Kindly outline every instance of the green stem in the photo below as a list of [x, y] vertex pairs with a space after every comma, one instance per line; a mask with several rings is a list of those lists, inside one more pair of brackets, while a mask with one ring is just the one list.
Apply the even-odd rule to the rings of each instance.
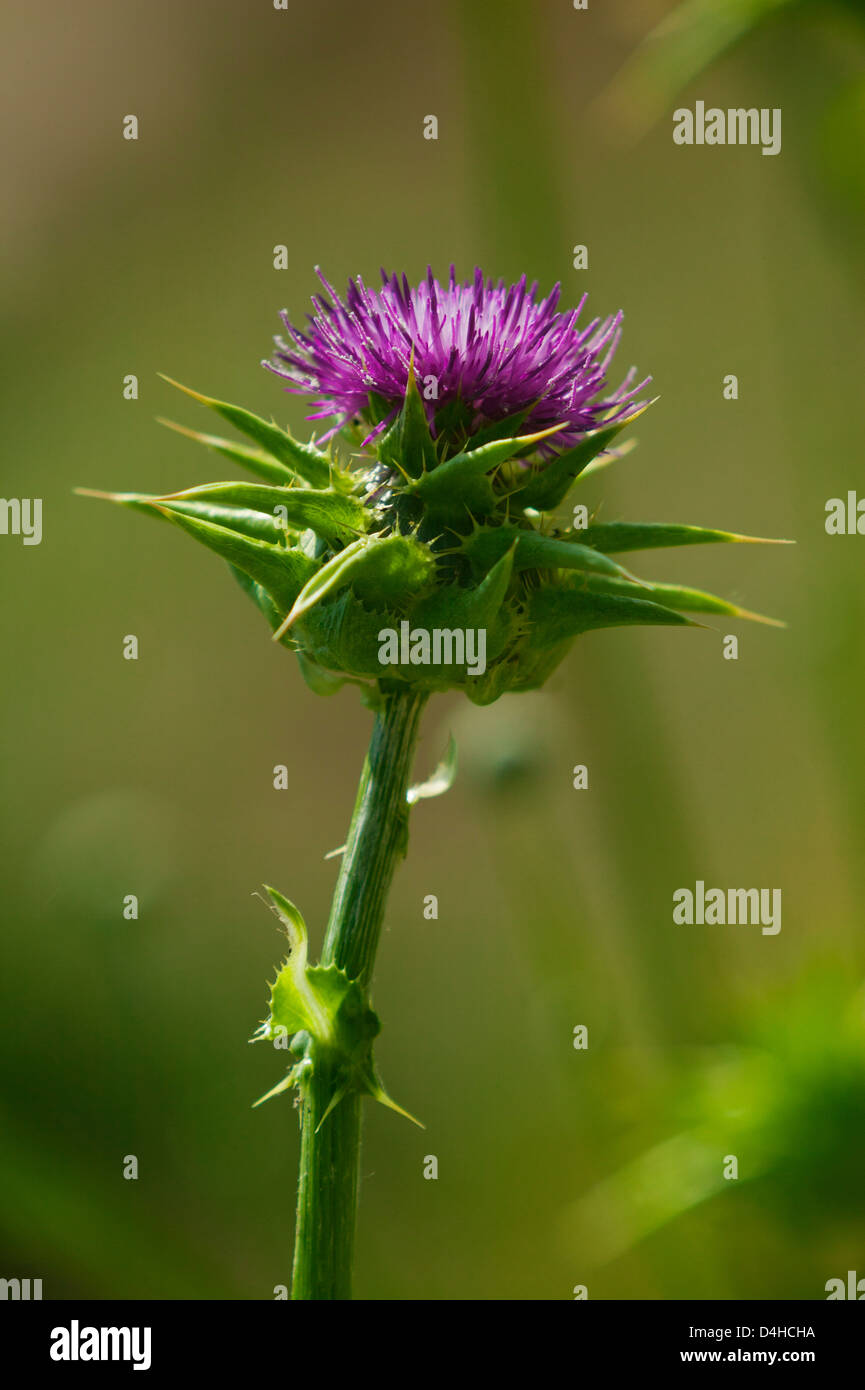
[[[404, 692], [385, 695], [376, 717], [333, 900], [321, 960], [324, 965], [335, 964], [369, 990], [389, 887], [399, 859], [406, 853], [409, 806], [406, 799], [421, 713], [427, 697], [424, 693]], [[358, 1183], [361, 1127], [360, 1095], [347, 1093], [320, 1124], [334, 1093], [334, 1082], [325, 1057], [319, 1059], [302, 1101], [300, 1169], [292, 1298], [306, 1300], [338, 1300], [351, 1298], [351, 1277]]]

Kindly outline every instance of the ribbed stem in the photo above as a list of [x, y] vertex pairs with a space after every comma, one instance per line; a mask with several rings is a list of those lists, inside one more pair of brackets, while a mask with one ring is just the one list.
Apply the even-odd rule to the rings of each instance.
[[[408, 808], [406, 797], [421, 713], [427, 697], [423, 694], [399, 693], [386, 695], [376, 717], [370, 746], [364, 766], [324, 941], [322, 964], [336, 964], [367, 990], [371, 981], [387, 896], [397, 863], [407, 848]], [[334, 1093], [334, 1079], [325, 1057], [319, 1057], [302, 1101], [300, 1169], [292, 1299], [323, 1300], [350, 1299], [357, 1200], [361, 1125], [360, 1096], [346, 1094], [321, 1124]]]

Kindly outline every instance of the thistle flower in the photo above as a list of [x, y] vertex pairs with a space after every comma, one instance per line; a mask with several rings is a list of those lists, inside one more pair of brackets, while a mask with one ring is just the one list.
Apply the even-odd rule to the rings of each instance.
[[[430, 275], [414, 290], [394, 276], [376, 294], [352, 280], [343, 304], [326, 284], [306, 333], [286, 325], [293, 347], [281, 343], [273, 367], [295, 391], [317, 395], [313, 418], [331, 422], [326, 439], [303, 444], [272, 422], [223, 401], [179, 388], [232, 424], [252, 445], [173, 426], [257, 476], [260, 482], [218, 482], [165, 495], [97, 494], [170, 521], [226, 560], [282, 644], [294, 650], [308, 685], [325, 696], [347, 681], [359, 684], [375, 713], [375, 724], [318, 965], [309, 965], [307, 924], [293, 903], [271, 887], [266, 895], [289, 941], [289, 955], [271, 989], [270, 1010], [257, 1038], [291, 1037], [292, 1066], [270, 1095], [295, 1086], [301, 1094], [301, 1159], [293, 1295], [303, 1299], [349, 1297], [360, 1135], [359, 1098], [364, 1093], [390, 1105], [371, 1056], [379, 1023], [368, 996], [388, 888], [407, 843], [409, 806], [448, 787], [455, 767], [453, 749], [426, 784], [408, 787], [421, 711], [430, 692], [459, 687], [479, 704], [542, 685], [579, 635], [596, 628], [639, 624], [689, 625], [688, 612], [756, 617], [721, 599], [694, 589], [640, 581], [614, 556], [639, 549], [752, 539], [723, 531], [660, 523], [597, 522], [579, 505], [566, 525], [555, 514], [577, 480], [617, 457], [616, 436], [646, 408], [632, 371], [610, 392], [605, 377], [620, 334], [620, 315], [577, 328], [580, 311], [558, 313], [558, 287], [540, 303], [524, 278], [510, 288], [476, 277], [458, 285], [453, 270], [444, 289]], [[348, 461], [336, 443], [344, 437], [355, 449]]]
[[[282, 344], [271, 367], [290, 382], [288, 389], [316, 394], [313, 418], [334, 420], [326, 444], [299, 443], [278, 426], [229, 404], [181, 388], [251, 437], [257, 448], [182, 430], [263, 478], [265, 483], [219, 482], [164, 496], [116, 495], [114, 499], [167, 517], [226, 559], [283, 644], [297, 651], [305, 678], [318, 693], [330, 693], [347, 679], [365, 686], [370, 702], [394, 686], [428, 692], [459, 686], [478, 704], [542, 685], [578, 635], [599, 627], [637, 624], [688, 625], [687, 611], [756, 617], [700, 590], [640, 581], [613, 556], [641, 548], [749, 539], [721, 531], [672, 525], [604, 523], [563, 526], [553, 515], [577, 479], [617, 457], [614, 438], [651, 403], [636, 400], [648, 378], [633, 386], [633, 368], [614, 391], [606, 390], [606, 372], [621, 333], [621, 314], [577, 328], [580, 311], [558, 313], [558, 286], [541, 302], [524, 276], [510, 288], [482, 277], [458, 284], [453, 269], [445, 287], [429, 274], [415, 289], [392, 275], [375, 294], [353, 279], [343, 303], [324, 281], [330, 300], [316, 295], [308, 332], [294, 330], [283, 315], [295, 350]], [[346, 463], [336, 436], [350, 440], [356, 452]], [[469, 633], [484, 650], [466, 650]]]
[[413, 289], [406, 278], [381, 270], [383, 289], [377, 292], [366, 289], [360, 277], [350, 280], [344, 303], [318, 271], [328, 299], [316, 294], [306, 333], [293, 327], [285, 310], [281, 314], [291, 345], [277, 337], [275, 360], [262, 364], [290, 382], [289, 391], [320, 396], [309, 419], [334, 419], [332, 432], [356, 419], [372, 426], [367, 442], [394, 420], [405, 399], [412, 367], [423, 391], [427, 419], [435, 434], [437, 413], [449, 407], [448, 422], [472, 433], [486, 424], [520, 414], [527, 432], [558, 425], [556, 438], [542, 445], [542, 453], [562, 452], [605, 418], [608, 424], [636, 412], [634, 398], [650, 379], [633, 386], [634, 368], [614, 391], [604, 394], [607, 370], [621, 335], [621, 313], [577, 327], [587, 295], [573, 312], [557, 312], [560, 284], [538, 303], [536, 281], [530, 287], [524, 274], [515, 285], [495, 284], [477, 268], [472, 279], [458, 284], [453, 265], [446, 287], [438, 284], [429, 267], [426, 279]]

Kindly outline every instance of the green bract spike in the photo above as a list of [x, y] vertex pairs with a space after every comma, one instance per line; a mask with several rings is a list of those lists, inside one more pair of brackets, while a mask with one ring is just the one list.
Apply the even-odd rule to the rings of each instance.
[[514, 438], [535, 406], [531, 405], [501, 420], [486, 425], [480, 429], [469, 438], [465, 446], [464, 452], [469, 452], [487, 443], [506, 438]]
[[423, 402], [417, 384], [412, 361], [409, 370], [405, 398], [401, 411], [394, 423], [379, 442], [378, 455], [381, 460], [396, 467], [404, 474], [416, 478], [437, 466], [436, 452]]
[[487, 515], [495, 507], [495, 496], [489, 474], [516, 455], [528, 452], [540, 441], [558, 432], [557, 426], [534, 434], [490, 442], [470, 451], [457, 454], [421, 477], [411, 485], [431, 515], [444, 521], [463, 522], [467, 511], [479, 516]]
[[292, 1067], [286, 1076], [278, 1083], [256, 1101], [253, 1104], [252, 1108], [256, 1108], [264, 1103], [298, 1084], [299, 1067]]
[[158, 504], [171, 521], [262, 586], [283, 612], [290, 610], [298, 594], [311, 573], [315, 570], [315, 561], [298, 549], [289, 549], [243, 535], [219, 525], [193, 517]]
[[[165, 510], [210, 522], [250, 537], [275, 543], [285, 534], [274, 515], [244, 508], [237, 508], [193, 501], [185, 502], [174, 500]], [[162, 502], [157, 499], [157, 506], [163, 506]]]
[[527, 483], [512, 494], [513, 503], [522, 508], [529, 508], [539, 511], [549, 511], [558, 506], [580, 472], [628, 425], [638, 418], [655, 401], [650, 401], [641, 409], [634, 412], [626, 419], [596, 430], [589, 434], [573, 448], [559, 455], [533, 474]]
[[505, 525], [497, 528], [478, 528], [463, 544], [462, 548], [474, 567], [485, 572], [507, 549], [516, 544], [514, 567], [518, 572], [529, 568], [589, 570], [623, 577], [637, 583], [624, 567], [592, 547], [576, 543], [569, 538], [548, 536], [534, 530]]
[[423, 497], [436, 496], [447, 487], [458, 486], [464, 479], [477, 477], [494, 470], [502, 464], [520, 453], [527, 453], [540, 441], [557, 433], [560, 427], [555, 426], [548, 429], [527, 435], [491, 441], [471, 450], [461, 452], [440, 465], [418, 482], [417, 489]]
[[161, 519], [168, 519], [167, 512], [175, 512], [205, 520], [254, 538], [275, 542], [283, 535], [283, 529], [272, 513], [246, 508], [227, 506], [205, 501], [172, 499], [169, 505], [165, 498], [156, 495], [129, 493], [114, 493], [78, 488], [75, 493], [112, 501], [134, 510], [138, 510]]
[[353, 591], [361, 601], [369, 605], [402, 611], [427, 591], [435, 575], [435, 559], [429, 547], [412, 536], [393, 535], [377, 539], [375, 546], [370, 546], [355, 570], [351, 582]]
[[157, 506], [159, 500], [156, 496], [148, 494], [112, 492], [81, 487], [72, 489], [76, 495], [111, 501], [119, 505], [135, 510], [162, 520], [168, 520], [167, 514]]
[[248, 447], [220, 437], [196, 431], [164, 418], [158, 416], [156, 421], [177, 433], [198, 442], [240, 464], [256, 475], [275, 485], [288, 485], [296, 480], [296, 472], [278, 461], [265, 451]]
[[269, 598], [269, 602], [280, 622], [316, 566], [315, 561], [298, 547], [289, 548], [266, 538], [275, 532], [274, 518], [242, 508], [222, 508], [188, 499], [185, 494], [173, 499], [129, 493], [110, 493], [80, 488], [75, 490], [78, 494], [105, 499], [174, 523], [223, 559], [247, 580], [243, 585], [271, 621], [272, 615], [252, 586], [259, 585]]
[[504, 602], [513, 571], [516, 546], [512, 546], [490, 570], [481, 583], [473, 588], [456, 585], [442, 586], [426, 599], [422, 600], [413, 611], [412, 624], [420, 628], [492, 628]]
[[574, 481], [581, 483], [600, 472], [627, 455], [636, 447], [636, 439], [626, 439], [614, 447], [606, 449], [602, 454], [598, 455], [580, 471], [579, 477]]
[[607, 553], [710, 543], [784, 544], [794, 544], [788, 540], [748, 536], [715, 529], [685, 525], [658, 523], [615, 523], [596, 523], [575, 533], [581, 543], [597, 548]]
[[385, 1090], [375, 1069], [371, 1066], [369, 1071], [363, 1078], [364, 1087], [367, 1093], [378, 1102], [405, 1118], [418, 1127], [422, 1129], [426, 1128], [424, 1124], [409, 1112], [393, 1100]]
[[379, 633], [382, 628], [399, 626], [400, 614], [366, 608], [349, 589], [326, 604], [319, 604], [307, 612], [292, 630], [296, 642], [319, 666], [362, 680], [376, 679], [388, 673], [378, 660], [380, 646]]
[[301, 618], [329, 594], [337, 591], [350, 582], [353, 569], [360, 564], [365, 553], [375, 542], [376, 537], [362, 537], [335, 555], [317, 570], [304, 587], [281, 626], [274, 634], [274, 639], [278, 639]]
[[[271, 596], [263, 586], [234, 565], [230, 565], [231, 571], [240, 586], [254, 602], [268, 622], [272, 631], [282, 623], [284, 617], [284, 611], [278, 607]], [[283, 645], [290, 647], [294, 645], [289, 637], [283, 640]]]
[[183, 385], [163, 374], [163, 379], [201, 404], [213, 410], [229, 422], [242, 433], [253, 439], [292, 473], [303, 479], [313, 487], [327, 487], [331, 480], [332, 465], [328, 457], [312, 445], [297, 442], [286, 431], [242, 408], [209, 397]]
[[312, 577], [299, 596], [281, 629], [273, 635], [278, 637], [325, 597], [349, 585], [361, 600], [375, 606], [400, 606], [427, 586], [435, 569], [435, 561], [427, 547], [408, 537], [395, 536], [385, 537], [373, 536], [360, 538], [333, 557]]
[[[776, 627], [786, 627], [783, 622], [742, 608], [715, 595], [694, 589], [665, 583], [652, 583], [644, 586], [645, 596], [674, 609], [716, 614], [754, 621]], [[587, 581], [587, 588], [594, 592], [617, 594], [627, 593], [632, 587], [618, 579], [605, 576], [593, 575]]]
[[678, 626], [693, 625], [691, 621], [676, 611], [649, 600], [593, 593], [584, 588], [549, 587], [536, 590], [529, 603], [530, 626], [529, 649], [536, 650], [550, 648], [590, 630], [627, 625], [663, 625]]
[[175, 503], [200, 502], [230, 505], [272, 514], [284, 529], [299, 531], [311, 529], [326, 540], [343, 540], [367, 529], [369, 517], [361, 502], [355, 498], [329, 489], [322, 491], [295, 487], [287, 488], [270, 487], [264, 484], [237, 482], [226, 482], [201, 485], [159, 498], [159, 505], [169, 507]]

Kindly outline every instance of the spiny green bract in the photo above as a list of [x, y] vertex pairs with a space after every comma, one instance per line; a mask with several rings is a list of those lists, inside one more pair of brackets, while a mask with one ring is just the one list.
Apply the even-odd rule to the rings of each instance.
[[[558, 429], [521, 435], [524, 413], [470, 435], [469, 414], [450, 403], [436, 418], [432, 432], [412, 373], [402, 410], [390, 426], [371, 441], [355, 431], [352, 464], [344, 463], [331, 446], [325, 451], [238, 407], [180, 388], [252, 440], [255, 447], [176, 426], [261, 479], [212, 483], [168, 495], [96, 494], [170, 520], [227, 561], [281, 643], [297, 652], [304, 677], [316, 692], [329, 695], [348, 679], [365, 687], [373, 703], [379, 690], [406, 686], [432, 691], [461, 687], [478, 705], [491, 702], [507, 691], [531, 690], [543, 684], [579, 634], [598, 628], [629, 625], [689, 625], [688, 612], [759, 618], [733, 604], [691, 588], [641, 582], [613, 556], [626, 551], [706, 542], [739, 542], [755, 539], [718, 530], [652, 523], [591, 524], [580, 530], [559, 528], [552, 515], [582, 473], [595, 471], [617, 453], [614, 438], [635, 415], [586, 435], [574, 448], [546, 459]], [[471, 631], [485, 632], [484, 663], [437, 664], [424, 654], [423, 635]], [[384, 632], [403, 634], [388, 660], [382, 665]], [[458, 659], [458, 645], [443, 649]]]

